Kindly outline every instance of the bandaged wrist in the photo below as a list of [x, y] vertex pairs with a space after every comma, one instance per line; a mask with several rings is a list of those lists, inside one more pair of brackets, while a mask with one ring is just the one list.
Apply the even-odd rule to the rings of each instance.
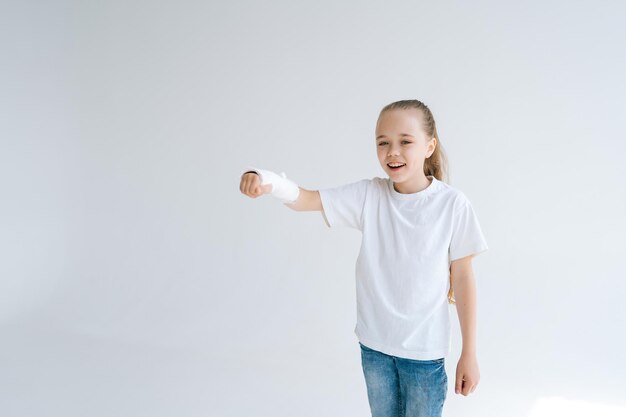
[[254, 172], [259, 175], [262, 185], [271, 184], [272, 188], [271, 195], [272, 195], [280, 200], [284, 203], [294, 203], [298, 198], [300, 191], [298, 185], [291, 180], [286, 178], [286, 174], [283, 172], [279, 175], [271, 171], [252, 167], [248, 167], [242, 174], [242, 175], [247, 172]]

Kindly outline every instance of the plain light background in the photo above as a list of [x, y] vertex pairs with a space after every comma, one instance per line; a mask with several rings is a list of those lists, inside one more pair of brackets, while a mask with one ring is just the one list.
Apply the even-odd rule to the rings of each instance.
[[450, 387], [443, 415], [527, 417], [539, 400], [556, 397], [615, 407], [626, 407], [625, 320], [626, 203], [624, 73], [625, 5], [612, 1], [454, 2], [227, 2], [103, 1], [7, 1], [1, 5], [0, 128], [0, 416], [368, 416], [369, 411], [357, 340], [354, 268], [361, 237], [356, 229], [327, 229], [320, 212], [295, 213], [270, 196], [252, 200], [239, 192], [239, 172], [249, 165], [283, 172], [305, 189], [320, 189], [385, 174], [375, 157], [374, 126], [381, 107], [395, 100], [417, 98], [432, 108], [450, 165], [450, 184], [464, 192], [473, 204], [490, 249], [474, 259], [478, 301], [478, 357], [482, 380], [472, 396], [454, 395], [455, 372], [462, 341], [455, 307], [451, 306], [454, 348], [446, 363]]

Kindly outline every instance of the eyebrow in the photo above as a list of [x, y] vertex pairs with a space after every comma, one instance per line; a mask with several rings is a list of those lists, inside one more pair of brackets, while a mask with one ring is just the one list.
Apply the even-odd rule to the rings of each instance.
[[[404, 133], [402, 133], [399, 135], [403, 137], [407, 136], [413, 138], [415, 138], [412, 135]], [[377, 140], [382, 138], [386, 138], [386, 136], [384, 135], [380, 135], [375, 139]]]

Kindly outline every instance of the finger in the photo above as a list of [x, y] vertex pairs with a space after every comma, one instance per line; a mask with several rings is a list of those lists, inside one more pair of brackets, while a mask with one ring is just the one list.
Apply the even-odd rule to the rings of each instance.
[[258, 179], [258, 176], [254, 176], [256, 177], [251, 180], [250, 187], [251, 189], [254, 194], [254, 195], [258, 196], [262, 194], [262, 190], [260, 182]]
[[471, 381], [463, 381], [464, 385], [463, 392], [466, 396], [472, 393], [474, 390], [477, 384]]
[[455, 392], [456, 394], [460, 394], [462, 392], [462, 388], [463, 382], [461, 378], [457, 378], [457, 380], [455, 386]]
[[248, 187], [248, 193], [250, 196], [251, 197], [255, 197], [259, 195], [259, 192], [258, 187], [254, 186], [255, 185], [250, 185], [250, 187]]
[[249, 179], [246, 185], [247, 192], [248, 192], [250, 196], [255, 196], [259, 194], [259, 184], [254, 181], [253, 179]]
[[464, 381], [463, 384], [463, 389], [462, 391], [465, 396], [469, 395], [470, 391], [471, 385], [468, 381]]

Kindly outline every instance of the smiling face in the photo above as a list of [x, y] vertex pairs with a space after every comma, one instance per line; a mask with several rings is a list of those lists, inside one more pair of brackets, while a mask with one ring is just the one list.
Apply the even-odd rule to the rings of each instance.
[[[428, 138], [422, 127], [421, 112], [416, 109], [396, 109], [383, 112], [379, 117], [376, 127], [376, 145], [379, 162], [384, 170], [395, 183], [404, 183], [408, 186], [423, 183], [426, 178], [424, 171], [424, 160], [434, 152], [437, 140], [433, 138]], [[406, 164], [400, 168], [392, 168], [388, 165], [393, 162]]]

